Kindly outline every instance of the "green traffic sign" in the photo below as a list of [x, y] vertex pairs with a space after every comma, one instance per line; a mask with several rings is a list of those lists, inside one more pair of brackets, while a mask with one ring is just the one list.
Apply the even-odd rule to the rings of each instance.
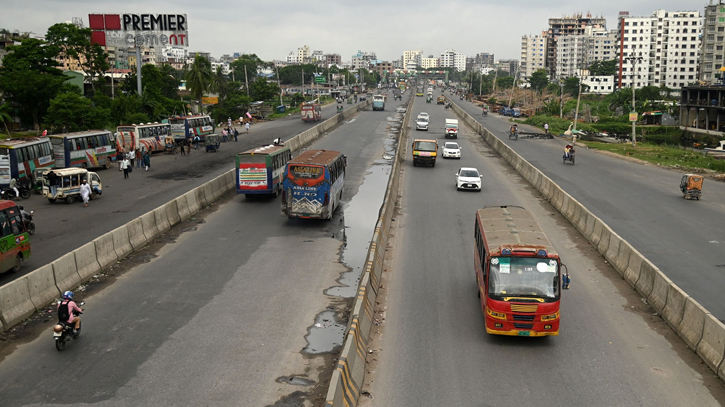
[[315, 78], [315, 82], [318, 83], [326, 83], [326, 77], [322, 76], [318, 76], [316, 77]]

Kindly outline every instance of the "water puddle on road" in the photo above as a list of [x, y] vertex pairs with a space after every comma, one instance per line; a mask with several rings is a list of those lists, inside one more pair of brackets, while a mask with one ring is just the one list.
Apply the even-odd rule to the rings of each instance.
[[311, 354], [318, 354], [332, 351], [336, 347], [341, 346], [343, 341], [346, 325], [337, 323], [335, 317], [335, 312], [329, 309], [317, 315], [314, 325], [308, 329], [308, 334], [306, 337], [307, 345], [303, 350], [304, 353]]

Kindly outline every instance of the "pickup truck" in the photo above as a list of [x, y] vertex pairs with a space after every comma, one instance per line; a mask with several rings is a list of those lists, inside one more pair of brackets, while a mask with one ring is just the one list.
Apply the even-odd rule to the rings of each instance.
[[458, 120], [456, 119], [446, 119], [445, 130], [445, 137], [447, 138], [451, 137], [452, 138], [457, 138], [458, 130]]

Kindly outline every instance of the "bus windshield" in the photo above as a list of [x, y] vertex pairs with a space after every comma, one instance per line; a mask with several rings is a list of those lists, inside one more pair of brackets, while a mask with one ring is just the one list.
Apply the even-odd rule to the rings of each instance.
[[294, 178], [298, 179], [302, 179], [315, 180], [321, 178], [324, 174], [324, 168], [321, 166], [299, 165], [290, 165], [289, 169], [289, 173], [293, 175]]
[[435, 142], [429, 141], [416, 141], [414, 145], [414, 150], [419, 151], [426, 151], [435, 152], [437, 147]]
[[489, 297], [500, 300], [504, 297], [528, 297], [554, 300], [559, 298], [559, 266], [557, 260], [545, 258], [527, 257], [494, 257], [490, 259], [489, 275]]

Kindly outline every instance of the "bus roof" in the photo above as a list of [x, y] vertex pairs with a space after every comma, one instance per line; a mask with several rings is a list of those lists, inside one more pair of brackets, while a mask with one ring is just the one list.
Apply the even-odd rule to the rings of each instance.
[[44, 137], [25, 137], [27, 138], [14, 139], [10, 139], [0, 140], [0, 146], [7, 148], [14, 148], [30, 144], [36, 144], [36, 143], [49, 141], [49, 139]]
[[163, 123], [156, 122], [152, 123], [148, 123], [132, 124], [120, 125], [116, 128], [127, 127], [145, 127], [160, 126], [164, 125], [165, 126], [170, 126], [170, 124], [168, 123]]
[[308, 150], [303, 152], [288, 162], [294, 164], [310, 164], [327, 165], [332, 163], [341, 153], [337, 151], [327, 150]]
[[237, 154], [240, 155], [271, 155], [289, 148], [282, 145], [276, 145], [273, 144], [254, 148]]
[[189, 116], [173, 116], [169, 118], [169, 120], [182, 119], [191, 119], [196, 118], [211, 117], [208, 115], [191, 115]]
[[487, 206], [482, 209], [477, 210], [477, 215], [485, 232], [485, 236], [489, 252], [493, 255], [500, 254], [501, 248], [509, 247], [514, 250], [518, 248], [544, 248], [549, 255], [557, 255], [548, 238], [530, 212], [519, 206], [504, 205], [500, 206]]
[[100, 134], [108, 133], [110, 134], [111, 132], [107, 130], [85, 130], [87, 131], [82, 131], [78, 132], [68, 133], [49, 135], [48, 137], [62, 138], [73, 137], [93, 135]]

